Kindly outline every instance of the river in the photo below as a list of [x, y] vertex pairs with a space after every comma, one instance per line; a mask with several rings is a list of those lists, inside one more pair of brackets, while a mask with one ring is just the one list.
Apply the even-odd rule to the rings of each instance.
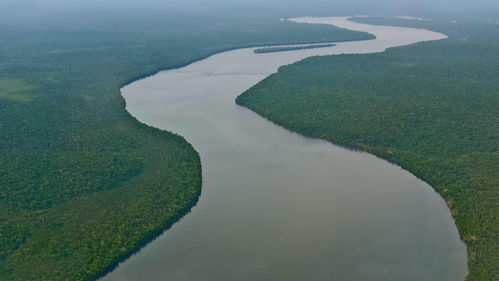
[[235, 97], [284, 65], [315, 55], [324, 55], [380, 52], [388, 48], [424, 41], [443, 39], [446, 35], [421, 29], [367, 25], [336, 18], [296, 18], [296, 22], [330, 24], [349, 29], [368, 32], [377, 36], [374, 40], [339, 43], [333, 47], [272, 53], [255, 54], [252, 47], [220, 53], [178, 69], [168, 70], [130, 84], [121, 89], [128, 111], [143, 123], [184, 136], [201, 155], [203, 171], [203, 189], [199, 202], [187, 216], [102, 279], [106, 281], [159, 281], [164, 280], [179, 281], [192, 280], [209, 281], [282, 280], [391, 281], [449, 281], [464, 280], [466, 273], [466, 247], [460, 239], [449, 210], [444, 201], [430, 186], [399, 167], [365, 152], [355, 151], [320, 140], [302, 136], [275, 125], [252, 112], [235, 104]]

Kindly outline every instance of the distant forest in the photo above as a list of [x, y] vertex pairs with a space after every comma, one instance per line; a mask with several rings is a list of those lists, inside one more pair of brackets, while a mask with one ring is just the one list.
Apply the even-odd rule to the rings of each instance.
[[499, 200], [499, 28], [497, 24], [464, 23], [433, 21], [416, 21], [388, 18], [357, 18], [354, 20], [373, 24], [398, 25], [426, 28], [450, 35], [449, 39], [390, 49], [384, 53], [361, 55], [345, 55], [308, 58], [292, 65], [281, 67], [277, 73], [267, 78], [237, 98], [237, 104], [247, 107], [274, 122], [299, 133], [367, 151], [398, 164], [430, 184], [444, 197], [454, 217], [461, 236], [467, 245], [469, 269], [467, 280], [499, 280], [499, 227], [498, 222]]

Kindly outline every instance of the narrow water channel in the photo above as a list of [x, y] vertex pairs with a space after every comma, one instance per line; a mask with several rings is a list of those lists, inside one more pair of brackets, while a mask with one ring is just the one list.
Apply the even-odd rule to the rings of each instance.
[[321, 140], [304, 137], [272, 124], [251, 111], [236, 105], [234, 101], [238, 95], [282, 66], [315, 55], [380, 52], [388, 48], [422, 41], [444, 39], [445, 35], [420, 29], [368, 25], [350, 22], [345, 18], [298, 18], [297, 22], [330, 24], [377, 35], [375, 40], [339, 43], [333, 47], [272, 53], [255, 54], [252, 47], [221, 53], [179, 69], [164, 71], [126, 86], [122, 90], [129, 112], [142, 122], [184, 136], [201, 155], [203, 170], [203, 189], [199, 202], [188, 215], [101, 280], [139, 281], [184, 280], [209, 281], [280, 280], [391, 281], [463, 281], [466, 273], [466, 248], [460, 239], [450, 212], [442, 198], [428, 185], [403, 169], [367, 153], [346, 149]]

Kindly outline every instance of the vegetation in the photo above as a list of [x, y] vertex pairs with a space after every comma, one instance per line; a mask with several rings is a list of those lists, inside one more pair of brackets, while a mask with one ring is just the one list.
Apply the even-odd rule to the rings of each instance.
[[361, 39], [370, 35], [322, 26], [315, 26], [259, 19], [239, 19], [162, 15], [158, 17], [120, 19], [85, 17], [85, 21], [66, 21], [22, 26], [0, 25], [0, 188], [0, 280], [91, 280], [115, 266], [118, 262], [152, 239], [187, 212], [195, 203], [200, 193], [201, 181], [200, 159], [195, 151], [182, 137], [142, 125], [126, 113], [119, 89], [126, 83], [162, 69], [180, 66], [222, 50], [260, 45], [286, 44]]
[[328, 44], [314, 44], [295, 46], [283, 46], [271, 47], [259, 48], [254, 50], [255, 53], [268, 53], [275, 52], [290, 51], [306, 49], [322, 48], [327, 47], [331, 47], [336, 46], [336, 44], [330, 43]]
[[455, 219], [462, 238], [467, 243], [469, 270], [468, 280], [499, 280], [499, 227], [498, 223], [499, 169], [499, 29], [497, 25], [474, 23], [416, 22], [407, 20], [378, 18], [360, 18], [359, 21], [381, 24], [402, 25], [428, 28], [448, 34], [450, 39], [395, 48], [379, 54], [312, 57], [292, 65], [281, 67], [278, 73], [270, 76], [237, 98], [238, 104], [249, 108], [278, 124], [306, 135], [321, 138], [367, 151], [398, 164], [429, 183], [444, 197]]

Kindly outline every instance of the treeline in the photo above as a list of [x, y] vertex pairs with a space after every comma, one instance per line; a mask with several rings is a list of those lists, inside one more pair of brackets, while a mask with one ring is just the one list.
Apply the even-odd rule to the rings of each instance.
[[450, 39], [395, 48], [379, 54], [314, 57], [280, 68], [279, 72], [269, 77], [237, 98], [236, 103], [251, 109], [278, 124], [306, 135], [321, 138], [367, 151], [396, 163], [428, 182], [444, 197], [451, 210], [462, 238], [467, 243], [469, 270], [468, 280], [499, 280], [499, 227], [497, 217], [499, 213], [499, 30], [496, 25], [476, 23], [415, 22], [406, 20], [377, 18], [371, 19], [360, 18], [362, 22], [396, 25], [402, 24], [432, 29], [450, 35]]
[[0, 280], [92, 280], [153, 238], [190, 209], [197, 200], [201, 187], [201, 169], [199, 155], [182, 137], [142, 125], [125, 111], [119, 88], [130, 81], [159, 70], [181, 65], [219, 51], [239, 47], [352, 40], [363, 38], [366, 34], [346, 31], [325, 26], [315, 26], [269, 20], [198, 17], [168, 17], [128, 20], [116, 17], [111, 20], [92, 15], [92, 19], [85, 22], [58, 22], [30, 27], [0, 26], [0, 207]]

